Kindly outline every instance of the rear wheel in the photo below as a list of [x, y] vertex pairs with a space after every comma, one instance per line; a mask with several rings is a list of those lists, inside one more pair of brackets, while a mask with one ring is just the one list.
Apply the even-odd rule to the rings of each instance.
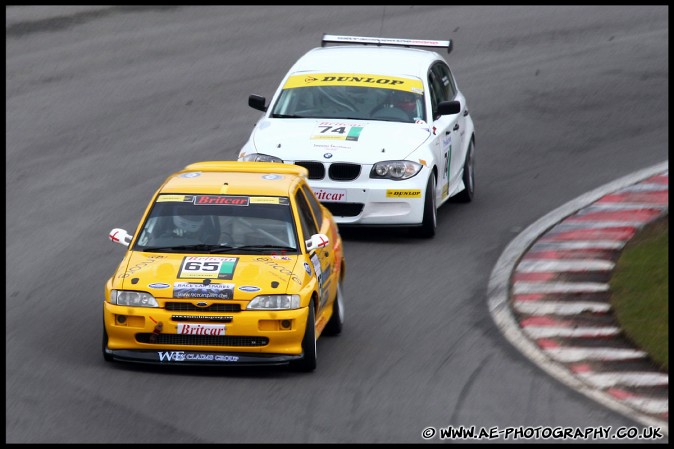
[[474, 194], [475, 185], [474, 174], [474, 155], [473, 142], [471, 141], [469, 145], [464, 164], [463, 173], [463, 181], [465, 188], [464, 190], [457, 194], [455, 198], [457, 202], [462, 202], [466, 203], [472, 201]]
[[341, 285], [341, 280], [337, 287], [337, 295], [333, 303], [332, 315], [330, 319], [325, 327], [323, 331], [325, 335], [332, 336], [337, 335], [341, 333], [344, 320], [344, 312], [343, 297]]
[[422, 224], [418, 231], [418, 236], [425, 238], [431, 238], [435, 235], [437, 224], [437, 218], [436, 195], [435, 189], [436, 185], [434, 173], [430, 174], [425, 194], [423, 218]]
[[317, 365], [317, 346], [315, 328], [315, 307], [312, 299], [309, 304], [308, 313], [304, 337], [302, 341], [303, 358], [294, 362], [293, 366], [297, 371], [309, 372], [314, 370]]

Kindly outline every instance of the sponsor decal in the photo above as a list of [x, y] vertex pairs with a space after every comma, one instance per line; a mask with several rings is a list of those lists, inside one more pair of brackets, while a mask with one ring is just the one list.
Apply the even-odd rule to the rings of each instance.
[[213, 195], [196, 195], [195, 197], [194, 204], [199, 205], [225, 205], [244, 206], [248, 206], [249, 202], [249, 198], [242, 196], [235, 196]]
[[127, 278], [136, 272], [151, 264], [155, 263], [159, 258], [148, 258], [145, 260], [139, 262], [132, 266], [129, 266], [126, 271], [117, 277], [123, 279]]
[[298, 284], [302, 285], [302, 282], [298, 276], [294, 274], [291, 270], [279, 264], [275, 261], [268, 257], [259, 257], [254, 260], [263, 263], [271, 268], [276, 271], [289, 276], [292, 280]]
[[182, 195], [164, 194], [159, 196], [158, 197], [156, 201], [157, 202], [192, 202], [194, 198], [190, 195]]
[[205, 324], [183, 323], [178, 323], [177, 328], [177, 334], [182, 335], [196, 335], [219, 336], [225, 336], [225, 324]]
[[[172, 315], [170, 320], [177, 321], [204, 321], [204, 316], [196, 315]], [[234, 316], [209, 316], [206, 321], [230, 322], [233, 320]]]
[[411, 189], [409, 190], [386, 190], [386, 198], [421, 198], [421, 190], [417, 189]]
[[292, 258], [287, 256], [272, 255], [270, 256], [272, 259], [279, 260], [288, 261], [292, 260]]
[[208, 353], [193, 353], [182, 351], [158, 351], [157, 353], [159, 362], [174, 362], [197, 361], [229, 362], [236, 362], [239, 360], [239, 356], [227, 355]]
[[276, 180], [284, 178], [280, 175], [276, 174], [267, 174], [262, 176], [262, 179], [269, 180]]
[[304, 266], [307, 273], [310, 275], [312, 274], [311, 268], [309, 264], [305, 262], [304, 261]]
[[238, 290], [246, 292], [256, 292], [262, 290], [258, 287], [256, 286], [242, 286], [238, 287]]
[[300, 75], [291, 76], [284, 85], [284, 89], [296, 88], [314, 86], [355, 86], [393, 89], [414, 92], [423, 92], [423, 85], [421, 80], [417, 78], [396, 77], [381, 75], [350, 73], [346, 73], [334, 74], [326, 73], [324, 74]]
[[186, 256], [183, 260], [178, 274], [178, 278], [197, 278], [214, 279], [231, 280], [233, 277], [233, 273], [238, 262], [238, 257], [223, 257], [201, 256]]
[[280, 198], [278, 197], [250, 197], [250, 204], [280, 204]]
[[206, 285], [199, 283], [177, 282], [174, 284], [173, 295], [174, 298], [199, 298], [222, 299], [233, 299], [233, 291], [235, 284], [225, 284], [211, 283]]
[[199, 172], [188, 172], [190, 173], [186, 173], [179, 175], [179, 177], [186, 178], [192, 178], [200, 176], [202, 174]]
[[357, 141], [359, 138], [364, 126], [358, 124], [322, 122], [318, 124], [317, 129], [309, 139], [332, 140]]
[[347, 201], [347, 191], [343, 189], [331, 189], [315, 188], [314, 193], [319, 201], [326, 202], [334, 202]]
[[311, 261], [312, 263], [320, 286], [322, 286], [323, 282], [322, 275], [321, 277], [322, 272], [320, 262], [317, 255], [314, 253], [311, 257]]
[[329, 295], [328, 285], [329, 286], [328, 280], [331, 270], [331, 265], [328, 265], [324, 271], [322, 268], [318, 256], [314, 253], [311, 257], [311, 261], [313, 265], [315, 271], [319, 286], [320, 296], [320, 302], [323, 307], [326, 303]]
[[351, 147], [332, 143], [326, 144], [318, 143], [314, 143], [313, 146], [315, 148], [323, 148], [331, 151], [335, 151], [337, 149], [351, 149]]
[[447, 196], [448, 196], [448, 189], [449, 185], [448, 183], [444, 185], [442, 191], [442, 196], [443, 198]]
[[162, 289], [169, 288], [170, 286], [169, 284], [163, 283], [151, 283], [153, 284], [149, 284], [148, 287], [156, 289]]

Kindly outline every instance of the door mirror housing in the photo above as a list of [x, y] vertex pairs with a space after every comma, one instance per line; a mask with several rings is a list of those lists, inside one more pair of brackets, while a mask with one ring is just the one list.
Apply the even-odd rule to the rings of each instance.
[[126, 230], [119, 228], [115, 228], [110, 231], [108, 236], [111, 241], [118, 243], [124, 246], [128, 247], [134, 235], [128, 234]]
[[265, 112], [267, 111], [267, 107], [265, 105], [266, 101], [265, 97], [259, 95], [251, 94], [248, 100], [248, 104], [251, 108]]
[[439, 103], [437, 107], [436, 116], [446, 115], [457, 114], [461, 111], [461, 103], [457, 100], [450, 101], [443, 101]]
[[329, 240], [326, 234], [313, 234], [310, 239], [305, 241], [306, 248], [308, 252], [309, 252], [318, 248], [323, 248], [329, 244]]

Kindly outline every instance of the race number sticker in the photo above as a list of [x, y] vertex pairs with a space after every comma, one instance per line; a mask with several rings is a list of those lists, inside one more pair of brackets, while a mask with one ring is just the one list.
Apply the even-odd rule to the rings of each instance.
[[180, 278], [200, 278], [232, 280], [234, 270], [239, 258], [231, 257], [215, 257], [193, 256], [186, 256], [183, 260], [178, 276]]
[[359, 124], [332, 122], [320, 122], [310, 139], [319, 140], [333, 140], [358, 141], [360, 134], [364, 127]]

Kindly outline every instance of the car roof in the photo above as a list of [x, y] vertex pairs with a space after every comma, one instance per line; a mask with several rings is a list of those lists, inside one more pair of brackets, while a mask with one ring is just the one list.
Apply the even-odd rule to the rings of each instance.
[[428, 67], [435, 61], [444, 59], [437, 53], [433, 51], [409, 48], [377, 46], [345, 45], [346, 46], [319, 47], [312, 49], [299, 58], [288, 73], [305, 72], [371, 73], [376, 74], [405, 75], [412, 75], [422, 79], [427, 77]]
[[288, 196], [294, 191], [297, 184], [306, 180], [308, 173], [307, 169], [293, 164], [289, 164], [266, 162], [212, 161], [206, 161], [188, 165], [182, 170], [172, 174], [167, 178], [159, 189], [159, 193], [251, 195]]

